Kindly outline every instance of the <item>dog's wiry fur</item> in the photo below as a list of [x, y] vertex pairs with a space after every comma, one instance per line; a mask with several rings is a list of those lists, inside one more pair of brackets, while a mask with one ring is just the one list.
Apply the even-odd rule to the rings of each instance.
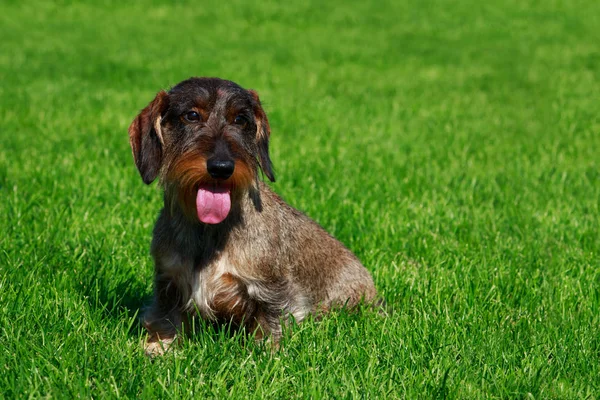
[[[135, 161], [144, 182], [148, 184], [158, 177], [164, 190], [164, 206], [155, 225], [151, 250], [155, 263], [154, 301], [144, 316], [144, 324], [150, 334], [145, 348], [148, 354], [161, 354], [185, 326], [188, 317], [197, 313], [208, 320], [228, 322], [256, 333], [257, 338], [267, 335], [276, 343], [281, 333], [281, 322], [291, 315], [299, 322], [310, 313], [326, 311], [335, 306], [354, 306], [362, 300], [371, 301], [377, 296], [371, 276], [352, 253], [308, 217], [288, 205], [259, 179], [259, 169], [273, 182], [274, 176], [268, 150], [270, 131], [268, 121], [255, 91], [243, 89], [232, 82], [214, 78], [192, 78], [178, 84], [167, 93], [163, 91], [138, 115], [129, 128], [130, 141]], [[215, 224], [200, 222], [196, 208], [196, 195], [202, 184], [225, 188], [231, 192], [231, 209], [224, 220]], [[215, 177], [207, 169], [207, 161], [215, 158], [232, 161], [233, 171], [229, 177]], [[199, 120], [188, 121], [188, 115]]]

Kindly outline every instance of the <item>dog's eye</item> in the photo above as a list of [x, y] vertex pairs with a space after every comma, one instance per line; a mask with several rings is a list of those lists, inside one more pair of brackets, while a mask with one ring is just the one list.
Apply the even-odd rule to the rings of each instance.
[[198, 112], [194, 111], [189, 111], [182, 116], [185, 121], [193, 123], [195, 122], [199, 122], [201, 119], [201, 118]]
[[248, 122], [248, 118], [243, 115], [239, 115], [235, 117], [234, 122], [237, 125], [245, 126]]

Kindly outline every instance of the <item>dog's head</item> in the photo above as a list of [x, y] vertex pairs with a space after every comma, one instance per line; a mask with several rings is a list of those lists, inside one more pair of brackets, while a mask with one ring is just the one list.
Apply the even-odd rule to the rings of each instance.
[[259, 168], [271, 181], [275, 180], [269, 154], [269, 143], [270, 129], [267, 118], [256, 92], [244, 89], [232, 82], [215, 78], [191, 78], [180, 83], [167, 92], [161, 91], [149, 105], [141, 111], [129, 127], [130, 142], [135, 163], [144, 182], [148, 185], [158, 177], [169, 195], [177, 197], [178, 203], [188, 215], [193, 215], [203, 223], [214, 224], [222, 222], [227, 216], [231, 208], [232, 196], [238, 196], [248, 190], [258, 178]]

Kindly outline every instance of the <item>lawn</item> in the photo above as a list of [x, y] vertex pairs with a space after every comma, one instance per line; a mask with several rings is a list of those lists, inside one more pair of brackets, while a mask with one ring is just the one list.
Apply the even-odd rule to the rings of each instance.
[[[0, 17], [0, 352], [0, 398], [197, 398], [230, 396], [244, 398], [599, 398], [600, 392], [600, 8], [596, 0], [559, 1], [466, 1], [296, 2], [285, 6], [277, 2], [82, 2], [2, 1]], [[285, 332], [282, 349], [273, 354], [267, 346], [203, 325], [176, 350], [154, 361], [144, 356], [140, 344], [144, 334], [137, 319], [152, 290], [151, 229], [163, 201], [158, 187], [143, 184], [133, 163], [126, 132], [130, 122], [157, 92], [191, 76], [219, 76], [259, 91], [271, 123], [273, 160], [278, 180], [271, 186], [291, 204], [307, 213], [354, 251], [372, 273], [378, 290], [387, 302], [388, 314], [338, 312], [320, 321], [310, 320]]]

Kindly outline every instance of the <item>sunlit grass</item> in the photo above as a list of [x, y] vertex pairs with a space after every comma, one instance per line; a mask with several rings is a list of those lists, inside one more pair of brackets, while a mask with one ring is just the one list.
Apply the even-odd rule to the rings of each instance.
[[[232, 2], [163, 4], [4, 2], [0, 20], [0, 394], [10, 397], [238, 398], [478, 397], [593, 398], [599, 397], [600, 355], [600, 118], [600, 9], [594, 1], [537, 3], [497, 0], [490, 2], [392, 2], [276, 4]], [[157, 188], [144, 186], [135, 169], [128, 144], [127, 126], [157, 92], [193, 75], [223, 77], [259, 91], [272, 127], [272, 154], [278, 180], [272, 187], [290, 203], [309, 214], [353, 250], [370, 270], [389, 307], [389, 315], [337, 313], [320, 321], [309, 321], [286, 332], [281, 352], [203, 325], [174, 352], [151, 362], [141, 351], [140, 309], [151, 293], [152, 265], [149, 253], [151, 230], [163, 198]]]

